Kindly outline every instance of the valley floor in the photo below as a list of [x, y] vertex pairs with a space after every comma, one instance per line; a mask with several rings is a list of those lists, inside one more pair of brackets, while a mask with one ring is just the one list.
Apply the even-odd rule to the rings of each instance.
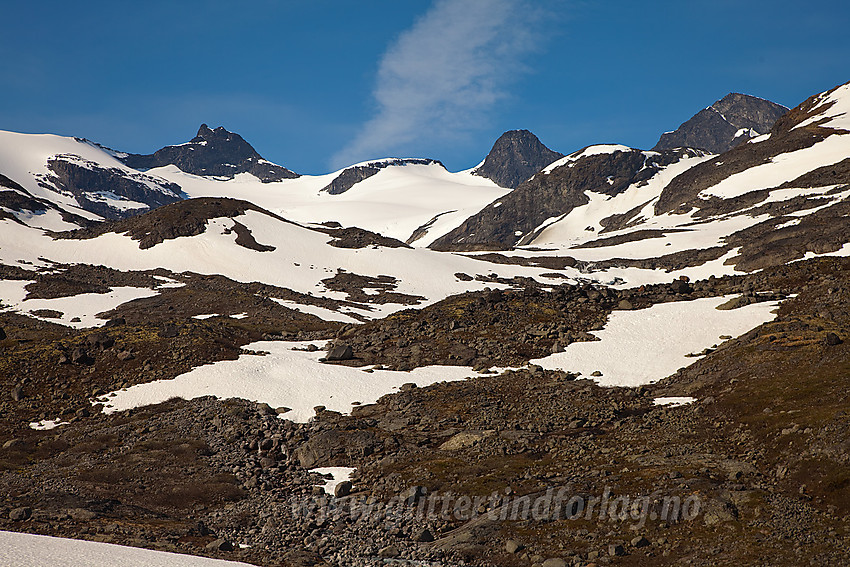
[[[844, 565], [850, 552], [850, 400], [847, 395], [850, 372], [850, 259], [827, 258], [794, 263], [754, 274], [619, 290], [566, 284], [548, 290], [529, 281], [510, 290], [472, 292], [356, 326], [324, 321], [285, 308], [223, 278], [186, 276], [183, 287], [119, 307], [104, 329], [75, 329], [14, 313], [0, 312], [2, 388], [9, 393], [0, 403], [0, 491], [0, 530], [69, 537], [265, 565], [581, 565]], [[329, 339], [352, 347], [353, 358], [324, 366], [352, 380], [442, 364], [456, 369], [417, 385], [398, 379], [396, 392], [350, 407], [316, 407], [311, 418], [260, 402], [207, 396], [129, 408], [108, 408], [141, 384], [175, 378], [205, 364], [251, 357], [243, 348], [263, 340], [290, 347]], [[570, 346], [613, 345], [607, 356], [623, 362], [622, 338], [589, 343], [617, 326], [611, 322], [664, 308], [722, 304], [734, 314], [765, 311], [753, 330], [733, 329], [689, 358], [667, 379], [634, 387], [599, 385], [621, 370], [601, 363], [602, 376], [587, 375], [589, 368], [533, 363], [569, 354]], [[651, 343], [664, 345], [702, 325], [706, 316], [695, 314], [658, 329]], [[326, 479], [314, 468], [353, 467], [351, 481], [336, 484], [336, 495], [325, 494]], [[119, 276], [140, 287], [151, 273]], [[61, 283], [47, 279], [40, 288], [46, 297]], [[318, 367], [318, 353], [292, 352]], [[66, 423], [39, 431], [28, 424]]]

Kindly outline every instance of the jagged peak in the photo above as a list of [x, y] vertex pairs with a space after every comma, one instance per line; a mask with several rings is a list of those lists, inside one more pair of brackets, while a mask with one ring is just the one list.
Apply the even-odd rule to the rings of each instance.
[[563, 154], [552, 150], [543, 144], [535, 134], [525, 129], [505, 131], [494, 143], [489, 153], [480, 166], [475, 169], [474, 174], [489, 178], [502, 187], [515, 188], [546, 166], [563, 157]]

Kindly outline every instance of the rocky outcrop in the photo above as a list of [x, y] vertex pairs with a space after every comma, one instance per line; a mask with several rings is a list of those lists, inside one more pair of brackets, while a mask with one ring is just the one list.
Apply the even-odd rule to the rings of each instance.
[[730, 93], [710, 106], [702, 110], [684, 123], [676, 131], [664, 133], [653, 149], [657, 151], [679, 147], [689, 147], [701, 149], [717, 154], [727, 151], [749, 138], [768, 132], [779, 118], [788, 112], [788, 108], [764, 99], [740, 93]]
[[[209, 219], [226, 217], [231, 218], [241, 215], [248, 211], [254, 211], [271, 216], [282, 222], [290, 222], [249, 202], [231, 198], [198, 198], [184, 200], [149, 212], [145, 214], [114, 222], [101, 223], [89, 228], [57, 233], [53, 237], [64, 239], [90, 239], [109, 232], [130, 235], [134, 240], [138, 240], [140, 249], [150, 248], [166, 240], [188, 236], [195, 236], [205, 232]], [[244, 247], [261, 251], [273, 250], [274, 248], [257, 243], [246, 227], [236, 224], [232, 230], [237, 234], [236, 243]]]
[[186, 173], [203, 176], [223, 177], [229, 179], [240, 173], [250, 173], [263, 182], [272, 182], [299, 177], [298, 174], [266, 160], [247, 142], [238, 134], [231, 132], [220, 126], [212, 130], [206, 124], [202, 124], [195, 138], [184, 144], [165, 147], [152, 154], [145, 155], [133, 154], [118, 157], [128, 166], [143, 170], [173, 164]]
[[475, 174], [491, 179], [499, 186], [509, 188], [515, 188], [548, 165], [561, 158], [563, 154], [552, 150], [547, 147], [531, 132], [527, 130], [512, 130], [506, 132], [499, 137], [485, 159], [482, 165], [475, 170]]
[[106, 167], [73, 154], [61, 154], [47, 160], [47, 164], [50, 174], [37, 176], [37, 182], [43, 189], [72, 195], [82, 209], [95, 213], [107, 219], [120, 219], [183, 199], [182, 189], [177, 185], [160, 178], [136, 172], [128, 171], [115, 167]]

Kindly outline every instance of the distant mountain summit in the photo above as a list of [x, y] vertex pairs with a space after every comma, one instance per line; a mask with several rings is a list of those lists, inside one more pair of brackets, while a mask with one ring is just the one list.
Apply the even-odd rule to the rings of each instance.
[[240, 173], [250, 173], [265, 183], [300, 177], [288, 169], [265, 160], [255, 149], [238, 134], [231, 132], [220, 126], [211, 130], [206, 124], [202, 124], [195, 138], [184, 144], [165, 147], [150, 155], [129, 154], [118, 158], [134, 169], [144, 170], [172, 164], [187, 173], [203, 176], [223, 177], [229, 179]]
[[710, 106], [702, 110], [685, 122], [676, 131], [664, 133], [653, 149], [657, 151], [679, 147], [689, 147], [706, 150], [716, 154], [722, 153], [753, 137], [769, 132], [774, 123], [790, 109], [786, 107], [757, 97], [739, 93], [730, 93]]
[[475, 174], [489, 178], [501, 187], [510, 188], [515, 188], [548, 165], [564, 156], [560, 153], [552, 150], [547, 147], [531, 132], [527, 130], [512, 130], [504, 133], [497, 139], [482, 165], [475, 170]]

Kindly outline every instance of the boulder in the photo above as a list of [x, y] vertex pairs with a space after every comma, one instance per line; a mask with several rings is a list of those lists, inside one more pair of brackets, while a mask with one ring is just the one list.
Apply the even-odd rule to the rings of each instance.
[[70, 358], [71, 362], [77, 364], [89, 364], [93, 363], [93, 359], [89, 356], [85, 349], [81, 347], [76, 347], [72, 352]]
[[302, 467], [308, 469], [323, 466], [346, 466], [354, 459], [371, 454], [378, 443], [374, 434], [364, 431], [329, 430], [319, 432], [295, 450], [294, 455]]
[[482, 430], [480, 431], [468, 431], [457, 433], [439, 447], [440, 450], [447, 451], [452, 451], [470, 447], [481, 440], [495, 435], [495, 430]]
[[94, 333], [86, 337], [86, 343], [89, 348], [102, 351], [112, 347], [114, 344], [114, 340], [105, 333], [99, 332], [101, 333]]
[[28, 507], [17, 507], [19, 508], [12, 509], [9, 513], [9, 519], [12, 521], [24, 521], [29, 519], [32, 515], [32, 509]]
[[334, 497], [341, 498], [347, 496], [351, 493], [353, 485], [350, 481], [343, 481], [336, 485], [334, 492]]
[[378, 556], [382, 558], [395, 558], [399, 556], [399, 551], [397, 547], [393, 545], [389, 545], [379, 550]]
[[213, 541], [206, 545], [206, 549], [213, 551], [231, 551], [234, 549], [232, 543], [223, 538], [220, 538]]
[[645, 537], [639, 536], [631, 540], [631, 545], [636, 548], [640, 548], [645, 547], [650, 545], [650, 541]]
[[325, 358], [326, 361], [341, 361], [350, 360], [354, 358], [352, 349], [350, 345], [344, 343], [340, 343], [333, 346], [329, 349]]
[[686, 294], [691, 293], [692, 289], [688, 282], [682, 279], [678, 279], [673, 281], [671, 285], [671, 289], [674, 293], [679, 294]]

